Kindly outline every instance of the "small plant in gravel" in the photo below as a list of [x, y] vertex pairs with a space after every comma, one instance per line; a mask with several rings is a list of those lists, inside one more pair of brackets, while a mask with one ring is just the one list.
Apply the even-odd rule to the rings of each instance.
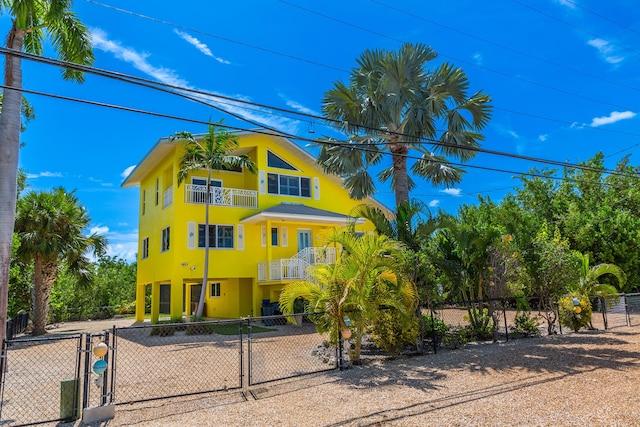
[[591, 304], [588, 297], [583, 295], [575, 295], [561, 298], [558, 302], [559, 319], [560, 325], [570, 328], [575, 332], [577, 332], [583, 327], [587, 327], [590, 325], [592, 314]]
[[428, 337], [435, 341], [438, 346], [443, 342], [443, 339], [450, 329], [450, 326], [445, 323], [441, 318], [433, 317], [429, 314], [423, 314], [424, 334], [425, 337]]
[[521, 311], [516, 314], [513, 327], [511, 329], [513, 334], [517, 336], [524, 337], [532, 337], [541, 335], [539, 328], [539, 323], [540, 315], [532, 316], [531, 311]]
[[404, 344], [415, 343], [419, 333], [419, 322], [417, 317], [413, 316], [404, 320], [400, 314], [391, 309], [380, 312], [372, 329], [371, 337], [376, 347], [383, 350], [393, 356], [399, 355], [402, 351]]
[[471, 322], [470, 323], [469, 327], [474, 338], [480, 340], [487, 340], [493, 338], [493, 323], [492, 316], [489, 315], [489, 310], [485, 308], [480, 309], [476, 308], [472, 308], [463, 316], [464, 320]]

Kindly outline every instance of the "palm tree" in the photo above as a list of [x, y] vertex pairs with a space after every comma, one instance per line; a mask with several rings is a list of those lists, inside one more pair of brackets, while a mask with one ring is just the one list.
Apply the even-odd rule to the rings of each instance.
[[580, 261], [580, 274], [579, 281], [568, 289], [573, 293], [585, 296], [590, 300], [595, 297], [602, 297], [607, 305], [611, 305], [617, 300], [619, 296], [617, 288], [613, 285], [604, 283], [600, 283], [599, 279], [603, 276], [609, 274], [613, 275], [617, 280], [621, 289], [626, 282], [626, 276], [623, 270], [616, 265], [607, 263], [600, 264], [590, 267], [589, 254], [576, 254]]
[[107, 241], [104, 237], [96, 234], [88, 235], [82, 234], [91, 220], [85, 208], [81, 206], [74, 192], [68, 192], [61, 188], [56, 188], [49, 192], [30, 192], [18, 201], [15, 227], [20, 241], [16, 256], [23, 261], [33, 261], [34, 267], [33, 322], [34, 326], [33, 335], [44, 335], [52, 286], [56, 280], [59, 266], [65, 262], [69, 271], [77, 277], [81, 286], [92, 282], [91, 260], [86, 255], [91, 250], [96, 257], [105, 254]]
[[[44, 52], [43, 40], [47, 35], [60, 59], [84, 65], [91, 65], [94, 60], [88, 31], [71, 10], [71, 0], [56, 1], [16, 0], [3, 0], [0, 4], [1, 8], [12, 16], [12, 25], [7, 38], [6, 47], [17, 52], [25, 51], [38, 55]], [[20, 141], [22, 98], [22, 73], [20, 56], [8, 53], [5, 57], [5, 65], [2, 113], [0, 117], [0, 192], [0, 341], [5, 337], [6, 312], [8, 300], [8, 278], [11, 255], [11, 243], [14, 227], [17, 193], [17, 170]], [[83, 82], [83, 74], [76, 70], [64, 69], [63, 78]]]
[[211, 173], [227, 169], [243, 168], [252, 173], [256, 173], [257, 169], [256, 165], [246, 154], [236, 155], [232, 152], [239, 147], [237, 135], [230, 133], [218, 124], [209, 124], [208, 133], [201, 137], [194, 137], [190, 132], [177, 132], [170, 140], [184, 145], [184, 153], [180, 161], [177, 177], [179, 185], [186, 180], [191, 172], [203, 169], [207, 171], [207, 178], [205, 202], [205, 255], [201, 293], [195, 317], [202, 317], [207, 285], [209, 265], [209, 209], [211, 193]]
[[[483, 137], [479, 132], [487, 125], [490, 117], [490, 97], [480, 91], [468, 97], [469, 82], [463, 70], [446, 63], [433, 70], [426, 69], [428, 64], [437, 57], [437, 53], [428, 45], [404, 43], [399, 51], [367, 50], [357, 59], [358, 66], [351, 71], [348, 84], [338, 81], [324, 96], [322, 108], [325, 115], [338, 130], [352, 135], [348, 144], [323, 143], [318, 161], [325, 171], [345, 178], [344, 184], [353, 199], [361, 199], [375, 193], [375, 185], [368, 169], [381, 163], [385, 152], [391, 153], [392, 164], [377, 175], [382, 182], [391, 179], [397, 205], [409, 199], [409, 192], [414, 185], [407, 171], [407, 157], [413, 149], [422, 155], [411, 167], [412, 173], [428, 180], [435, 185], [443, 184], [449, 186], [461, 181], [463, 170], [449, 163], [444, 155], [466, 161], [472, 158]], [[425, 142], [433, 144], [432, 151], [425, 146]]]
[[[319, 332], [329, 332], [332, 342], [337, 342], [339, 332], [349, 330], [353, 332], [354, 348], [350, 355], [353, 362], [357, 362], [360, 357], [361, 340], [368, 327], [372, 325], [381, 310], [392, 309], [406, 319], [410, 319], [415, 309], [417, 298], [417, 292], [413, 283], [402, 274], [401, 261], [405, 247], [401, 243], [382, 235], [368, 235], [360, 236], [348, 231], [335, 231], [326, 241], [327, 245], [338, 244], [343, 248], [343, 252], [335, 264], [318, 266], [313, 270], [313, 280], [286, 284], [280, 296], [280, 308], [284, 314], [293, 314], [295, 300], [302, 297], [307, 303], [310, 311], [322, 314], [311, 316]], [[350, 328], [345, 321], [346, 316], [352, 321]]]

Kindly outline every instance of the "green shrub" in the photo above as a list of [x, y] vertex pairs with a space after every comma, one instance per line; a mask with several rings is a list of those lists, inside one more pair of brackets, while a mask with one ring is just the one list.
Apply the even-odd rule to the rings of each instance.
[[444, 337], [450, 329], [450, 326], [445, 323], [441, 318], [433, 317], [429, 314], [423, 314], [424, 336], [433, 339], [439, 345]]
[[373, 326], [371, 338], [377, 348], [381, 349], [394, 356], [400, 354], [405, 344], [415, 343], [419, 334], [419, 322], [417, 317], [413, 316], [409, 319], [403, 321], [399, 313], [393, 310], [385, 310], [380, 313]]
[[514, 325], [511, 330], [514, 335], [518, 336], [527, 337], [540, 336], [539, 323], [539, 316], [532, 316], [530, 311], [523, 311], [516, 314]]
[[442, 339], [442, 343], [445, 347], [450, 348], [456, 349], [461, 347], [469, 342], [474, 340], [475, 336], [472, 328], [468, 326], [460, 327], [462, 326], [454, 326], [449, 329]]
[[592, 315], [592, 308], [588, 297], [584, 296], [574, 296], [562, 297], [558, 302], [559, 319], [560, 325], [570, 328], [575, 332], [578, 332], [582, 327], [586, 327], [590, 324]]
[[472, 337], [472, 339], [484, 340], [493, 339], [493, 321], [487, 308], [478, 309], [476, 308], [470, 308], [467, 313], [463, 317], [463, 319], [469, 321], [470, 325], [469, 326]]

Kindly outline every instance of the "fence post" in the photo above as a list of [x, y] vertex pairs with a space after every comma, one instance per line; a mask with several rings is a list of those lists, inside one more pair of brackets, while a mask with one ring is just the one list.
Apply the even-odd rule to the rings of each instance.
[[607, 308], [606, 304], [606, 300], [601, 296], [598, 297], [600, 303], [603, 308], [602, 307], [603, 322], [605, 331], [606, 330], [608, 329], [608, 320], [606, 314]]
[[[101, 405], [106, 405], [107, 401], [107, 396], [109, 388], [108, 380], [109, 376], [109, 370], [111, 369], [106, 369], [102, 375], [102, 386]], [[104, 335], [104, 342], [108, 347], [110, 340], [110, 334], [109, 330], [105, 330]], [[106, 355], [104, 356], [104, 360], [108, 363], [109, 358], [111, 351], [108, 351]], [[109, 364], [106, 365], [109, 367]]]
[[114, 403], [115, 399], [115, 381], [116, 359], [116, 354], [115, 356], [116, 348], [116, 343], [117, 337], [116, 332], [117, 330], [115, 324], [112, 329], [111, 342], [112, 343], [106, 342], [109, 347], [111, 355], [111, 362], [109, 365], [111, 368], [110, 393], [109, 403]]
[[430, 306], [431, 320], [431, 333], [432, 343], [434, 351], [434, 355], [435, 354], [437, 353], [437, 349], [438, 343], [437, 344], [438, 334], [435, 328], [435, 320], [434, 322], [435, 311], [433, 310], [433, 306]]
[[338, 366], [341, 372], [344, 370], [343, 351], [343, 340], [340, 331], [337, 331], [338, 341]]
[[8, 347], [6, 338], [0, 344], [0, 421], [2, 418], [2, 412], [4, 400], [4, 390], [5, 372], [7, 365], [7, 347]]
[[505, 324], [505, 329], [506, 339], [507, 343], [509, 341], [508, 324], [506, 313], [506, 308], [505, 299], [502, 299], [503, 316]]
[[627, 295], [625, 294], [621, 294], [621, 298], [624, 298], [625, 315], [627, 324], [627, 328], [631, 326], [630, 317], [629, 310], [628, 312]]
[[91, 334], [87, 332], [81, 335], [85, 340], [85, 345], [84, 354], [85, 352], [84, 369], [83, 391], [82, 408], [83, 410], [89, 406], [90, 379], [91, 363], [90, 355], [91, 353]]
[[243, 347], [243, 340], [242, 321], [239, 326], [240, 332], [240, 347], [239, 351], [240, 363], [240, 371], [239, 376], [240, 384], [244, 391], [250, 380], [251, 374], [251, 345], [252, 319], [249, 315], [246, 320], [247, 322], [247, 344], [248, 350], [246, 360], [247, 358], [247, 373], [248, 377], [246, 382], [244, 376], [244, 361], [245, 357]]

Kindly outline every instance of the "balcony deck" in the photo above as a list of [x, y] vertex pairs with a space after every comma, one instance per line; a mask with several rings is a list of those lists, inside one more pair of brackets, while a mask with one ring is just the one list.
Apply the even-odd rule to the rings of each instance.
[[[225, 206], [247, 208], [257, 208], [258, 204], [258, 192], [254, 190], [220, 187], [210, 187], [209, 196], [209, 204], [216, 206]], [[205, 204], [207, 200], [206, 189], [206, 185], [185, 184], [185, 203], [196, 204]]]

